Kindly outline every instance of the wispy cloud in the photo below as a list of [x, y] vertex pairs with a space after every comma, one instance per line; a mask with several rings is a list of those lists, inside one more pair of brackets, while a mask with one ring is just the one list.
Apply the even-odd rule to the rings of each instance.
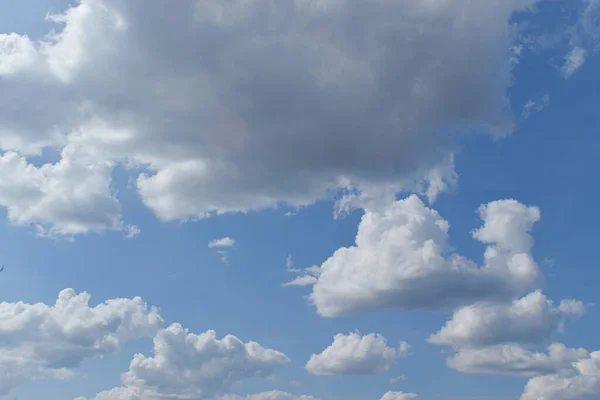
[[231, 247], [235, 245], [235, 240], [229, 237], [225, 237], [223, 238], [214, 240], [208, 243], [208, 247], [211, 248], [220, 248]]

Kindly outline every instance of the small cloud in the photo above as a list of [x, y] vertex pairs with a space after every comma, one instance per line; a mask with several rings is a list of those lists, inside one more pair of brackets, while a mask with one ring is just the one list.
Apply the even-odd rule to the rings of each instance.
[[402, 341], [400, 344], [399, 348], [399, 352], [400, 356], [404, 357], [408, 356], [412, 354], [411, 350], [411, 346], [408, 342]]
[[525, 119], [529, 118], [534, 112], [540, 112], [548, 106], [550, 102], [550, 94], [546, 94], [538, 101], [533, 101], [531, 100], [526, 103], [523, 108], [522, 117]]
[[284, 216], [289, 217], [294, 216], [298, 214], [298, 212], [288, 212], [284, 214]]
[[[223, 238], [214, 240], [208, 243], [208, 248], [231, 248], [236, 244], [235, 240], [229, 237], [225, 237]], [[227, 264], [229, 263], [227, 251], [223, 250], [217, 250], [217, 252], [221, 257], [220, 259], [223, 264]]]
[[300, 276], [289, 282], [282, 284], [282, 287], [300, 286], [308, 286], [313, 285], [317, 282], [317, 278], [313, 276], [307, 275], [303, 276]]
[[234, 246], [236, 242], [232, 238], [228, 237], [224, 237], [224, 238], [214, 240], [208, 243], [208, 247], [211, 248], [219, 248], [230, 247]]
[[406, 381], [407, 379], [408, 378], [404, 375], [401, 375], [396, 377], [390, 378], [390, 383], [396, 383], [400, 381]]
[[587, 51], [579, 46], [575, 46], [569, 53], [565, 58], [565, 63], [562, 68], [561, 71], [562, 76], [566, 79], [570, 78], [585, 62], [587, 57]]
[[291, 254], [289, 254], [286, 259], [286, 269], [288, 272], [295, 273], [299, 273], [302, 271], [299, 269], [293, 268], [293, 259]]
[[226, 252], [221, 250], [218, 250], [217, 253], [222, 256], [221, 257], [220, 259], [223, 264], [228, 264], [229, 262], [228, 257]]
[[137, 226], [133, 225], [129, 225], [125, 227], [124, 233], [126, 238], [128, 239], [132, 239], [138, 236], [141, 232], [140, 228]]

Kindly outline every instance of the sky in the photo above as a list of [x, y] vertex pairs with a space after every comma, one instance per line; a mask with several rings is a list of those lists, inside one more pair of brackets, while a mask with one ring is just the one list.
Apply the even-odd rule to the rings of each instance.
[[591, 400], [600, 399], [600, 359], [597, 262], [598, 178], [600, 78], [600, 0], [365, 0], [183, 0], [178, 2], [122, 0], [33, 0], [26, 2], [0, 1], [0, 265], [0, 398], [10, 400]]

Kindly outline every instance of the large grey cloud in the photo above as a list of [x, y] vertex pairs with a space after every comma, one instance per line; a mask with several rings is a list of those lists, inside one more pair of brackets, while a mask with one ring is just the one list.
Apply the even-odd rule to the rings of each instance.
[[[453, 149], [446, 132], [475, 128], [502, 136], [513, 128], [505, 92], [511, 81], [507, 52], [513, 40], [508, 21], [514, 12], [533, 4], [535, 0], [495, 0], [474, 4], [468, 0], [427, 1], [266, 0], [143, 2], [113, 0], [84, 0], [52, 19], [58, 24], [55, 33], [36, 43], [21, 33], [0, 35], [0, 148], [28, 157], [46, 147], [68, 151], [70, 164], [98, 169], [96, 189], [89, 194], [73, 189], [76, 175], [52, 173], [57, 167], [25, 166], [39, 180], [14, 179], [9, 197], [0, 198], [0, 203], [9, 209], [12, 222], [37, 224], [53, 234], [71, 234], [104, 229], [126, 229], [110, 186], [110, 169], [117, 163], [140, 166], [146, 171], [136, 182], [143, 201], [163, 220], [196, 218], [215, 213], [255, 210], [285, 202], [294, 205], [309, 204], [349, 181], [355, 186], [393, 184], [429, 176], [433, 183], [432, 195], [444, 185], [442, 177], [454, 175], [435, 170]], [[22, 175], [23, 166], [5, 161], [4, 175]], [[76, 196], [78, 209], [68, 214], [57, 191], [63, 194], [64, 203]], [[52, 203], [51, 211], [44, 210], [45, 203]]]
[[73, 370], [89, 358], [117, 352], [125, 341], [143, 337], [152, 337], [162, 327], [162, 321], [157, 309], [148, 307], [140, 298], [126, 299], [112, 299], [91, 308], [88, 304], [90, 297], [87, 293], [76, 294], [71, 288], [61, 291], [55, 305], [0, 302], [0, 395], [6, 394], [15, 386], [37, 378], [63, 378], [71, 375]]

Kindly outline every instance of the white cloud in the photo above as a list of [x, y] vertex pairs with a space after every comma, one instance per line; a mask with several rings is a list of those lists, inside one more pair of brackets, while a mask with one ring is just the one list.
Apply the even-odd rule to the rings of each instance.
[[524, 105], [522, 113], [522, 117], [525, 119], [529, 118], [534, 112], [540, 112], [544, 110], [550, 103], [550, 94], [545, 94], [539, 101], [535, 101], [531, 100]]
[[510, 299], [534, 286], [539, 277], [539, 269], [529, 252], [534, 241], [528, 232], [539, 217], [539, 210], [535, 207], [527, 207], [513, 200], [495, 201], [479, 209], [485, 226], [473, 233], [475, 238], [489, 244], [485, 252], [485, 265], [479, 268], [474, 262], [456, 254], [447, 255], [449, 225], [437, 212], [426, 207], [418, 197], [414, 195], [376, 211], [367, 209], [360, 223], [354, 246], [339, 249], [321, 265], [320, 272], [310, 297], [320, 315], [327, 317], [338, 316], [358, 311], [394, 307], [407, 309], [428, 308], [448, 308], [485, 300]]
[[561, 72], [564, 78], [569, 78], [578, 70], [582, 67], [586, 60], [587, 56], [587, 52], [583, 47], [575, 46], [569, 53], [565, 58], [565, 63], [562, 68]]
[[600, 394], [600, 352], [594, 352], [573, 362], [570, 370], [563, 371], [553, 374], [531, 378], [527, 384], [520, 400], [571, 400], [596, 399]]
[[223, 248], [235, 246], [236, 241], [229, 237], [223, 237], [225, 238], [218, 239], [212, 240], [214, 241], [209, 242], [208, 247], [211, 248]]
[[315, 277], [310, 275], [303, 275], [297, 277], [291, 281], [282, 284], [283, 287], [287, 287], [298, 286], [298, 287], [309, 286], [314, 285], [319, 280]]
[[[163, 220], [186, 220], [229, 212], [256, 210], [284, 203], [293, 206], [311, 204], [349, 181], [355, 186], [395, 185], [409, 181], [429, 181], [428, 195], [433, 199], [455, 175], [440, 169], [454, 149], [445, 136], [446, 130], [477, 127], [496, 135], [512, 132], [513, 120], [507, 113], [506, 90], [511, 83], [511, 64], [504, 56], [514, 42], [508, 21], [514, 12], [534, 4], [535, 0], [495, 0], [468, 7], [464, 0], [431, 1], [326, 2], [252, 0], [184, 2], [126, 2], [111, 0], [84, 0], [53, 18], [57, 31], [39, 42], [14, 34], [0, 34], [0, 148], [28, 158], [47, 146], [57, 152], [75, 146], [78, 151], [36, 171], [30, 162], [13, 168], [6, 192], [17, 192], [0, 202], [10, 212], [13, 223], [41, 225], [58, 235], [121, 228], [121, 213], [109, 183], [114, 165], [137, 166], [144, 171], [136, 181], [141, 200]], [[44, 172], [66, 164], [78, 166], [72, 173]], [[77, 199], [74, 215], [62, 215], [69, 209], [74, 195]], [[84, 174], [87, 190], [76, 190]], [[26, 184], [35, 176], [35, 187]], [[52, 203], [49, 212], [41, 204]]]
[[516, 375], [530, 377], [555, 373], [571, 367], [572, 362], [588, 357], [589, 353], [583, 348], [571, 349], [562, 344], [554, 343], [548, 347], [548, 354], [530, 351], [518, 344], [511, 343], [479, 348], [467, 348], [461, 349], [453, 356], [447, 360], [448, 366], [461, 372], [473, 374], [491, 374]]
[[312, 396], [306, 395], [296, 396], [290, 393], [285, 392], [277, 390], [272, 391], [264, 392], [246, 396], [228, 395], [223, 396], [218, 400], [319, 400]]
[[290, 254], [289, 253], [286, 259], [286, 270], [291, 273], [301, 273], [302, 271], [301, 269], [295, 268], [294, 269], [294, 264], [292, 255]]
[[564, 301], [557, 307], [538, 290], [510, 303], [478, 303], [461, 308], [454, 312], [453, 316], [440, 331], [428, 339], [429, 343], [457, 346], [487, 346], [502, 343], [514, 342], [524, 344], [538, 344], [547, 339], [558, 330], [562, 330], [562, 326], [566, 317], [570, 316], [579, 317], [584, 311], [584, 305], [580, 302], [570, 300]]
[[408, 379], [407, 378], [405, 375], [401, 375], [396, 377], [390, 378], [390, 383], [396, 383], [400, 381], [404, 381]]
[[128, 227], [124, 226], [120, 219], [120, 205], [111, 192], [110, 183], [111, 166], [106, 163], [94, 163], [82, 162], [76, 155], [76, 149], [65, 148], [60, 161], [55, 164], [46, 164], [40, 167], [29, 164], [24, 158], [13, 152], [7, 152], [0, 157], [0, 205], [6, 206], [8, 219], [13, 223], [19, 225], [35, 225], [39, 234], [49, 236], [83, 234], [91, 231], [114, 230], [122, 230], [126, 235], [130, 232]]
[[410, 393], [396, 392], [389, 391], [383, 395], [380, 400], [408, 400], [413, 399], [417, 397], [417, 394], [413, 393]]
[[334, 337], [333, 343], [319, 354], [313, 354], [306, 365], [306, 370], [310, 373], [316, 375], [374, 375], [385, 371], [391, 368], [401, 356], [407, 355], [410, 348], [407, 342], [402, 342], [397, 350], [388, 346], [386, 338], [374, 333], [362, 336], [359, 332], [355, 332], [348, 335], [339, 334]]
[[[178, 324], [173, 324], [157, 333], [154, 339], [154, 354], [151, 358], [137, 353], [131, 362], [129, 370], [120, 377], [124, 386], [100, 393], [92, 400], [145, 400], [162, 399], [166, 400], [187, 399], [199, 400], [210, 399], [227, 394], [233, 384], [246, 379], [268, 377], [279, 367], [289, 362], [288, 356], [272, 349], [267, 349], [255, 342], [243, 342], [235, 336], [228, 335], [221, 339], [217, 339], [215, 331], [207, 331], [199, 335], [188, 332]], [[278, 391], [259, 395], [255, 399], [293, 400], [293, 397], [286, 397]]]
[[[218, 248], [223, 249], [232, 247], [236, 244], [235, 240], [229, 237], [225, 237], [223, 238], [214, 240], [209, 242], [208, 245], [209, 248]], [[224, 264], [228, 264], [229, 260], [227, 252], [224, 250], [217, 250], [217, 253], [221, 256], [220, 261]]]
[[69, 376], [75, 368], [91, 357], [117, 352], [125, 341], [142, 337], [151, 337], [162, 327], [162, 320], [155, 308], [149, 309], [140, 298], [126, 299], [112, 299], [91, 308], [88, 304], [90, 297], [87, 293], [76, 294], [71, 288], [61, 291], [55, 304], [51, 306], [42, 303], [28, 304], [20, 302], [14, 303], [0, 302], [0, 384], [0, 395], [7, 393], [15, 386], [36, 378], [55, 377], [61, 378]]

